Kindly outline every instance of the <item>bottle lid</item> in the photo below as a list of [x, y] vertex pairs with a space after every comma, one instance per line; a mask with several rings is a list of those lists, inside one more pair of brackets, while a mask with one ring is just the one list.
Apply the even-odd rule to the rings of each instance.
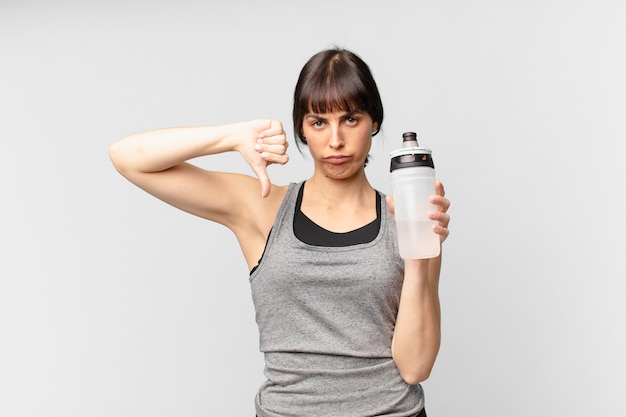
[[411, 147], [417, 147], [419, 146], [417, 140], [417, 134], [414, 132], [406, 132], [402, 134], [403, 138], [403, 143], [402, 147], [404, 148]]
[[429, 167], [434, 169], [434, 163], [432, 159], [432, 154], [431, 149], [419, 147], [417, 140], [417, 134], [414, 132], [406, 132], [401, 136], [403, 137], [402, 148], [396, 150], [390, 153], [391, 161], [390, 172], [400, 168], [417, 167]]

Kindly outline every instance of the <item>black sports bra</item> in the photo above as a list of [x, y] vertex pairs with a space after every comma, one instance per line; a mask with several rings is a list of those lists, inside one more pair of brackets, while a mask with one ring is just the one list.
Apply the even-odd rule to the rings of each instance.
[[304, 183], [300, 188], [297, 198], [296, 203], [293, 227], [294, 233], [299, 240], [312, 246], [340, 247], [356, 245], [371, 242], [377, 237], [380, 229], [381, 209], [381, 195], [376, 191], [376, 219], [370, 223], [359, 228], [345, 233], [339, 233], [330, 231], [316, 224], [301, 211], [301, 205], [303, 197]]

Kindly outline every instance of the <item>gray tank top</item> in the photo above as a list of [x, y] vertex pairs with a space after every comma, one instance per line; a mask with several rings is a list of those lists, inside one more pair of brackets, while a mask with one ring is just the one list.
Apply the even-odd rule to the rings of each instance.
[[388, 210], [382, 210], [380, 229], [377, 237], [368, 243], [342, 247], [323, 247], [309, 245], [298, 240], [293, 231], [293, 221], [298, 191], [303, 183], [291, 183], [278, 213], [260, 263], [250, 276], [251, 289], [260, 337], [260, 350], [264, 353], [266, 382], [261, 385], [256, 397], [256, 412], [259, 417], [354, 417], [377, 416], [410, 417], [420, 412], [424, 404], [423, 392], [420, 385], [407, 385], [401, 377], [391, 356], [391, 344], [403, 279], [404, 262], [398, 255], [395, 224]]

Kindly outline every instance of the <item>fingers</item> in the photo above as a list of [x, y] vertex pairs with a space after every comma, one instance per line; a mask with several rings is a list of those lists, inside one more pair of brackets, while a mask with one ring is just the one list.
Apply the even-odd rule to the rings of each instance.
[[445, 192], [444, 187], [441, 181], [439, 180], [435, 180], [435, 186], [436, 194], [443, 197], [445, 196]]
[[437, 210], [442, 212], [445, 213], [447, 212], [450, 206], [450, 201], [446, 198], [438, 195], [436, 196], [431, 196], [430, 198], [430, 202], [437, 207]]
[[286, 152], [289, 145], [284, 131], [280, 122], [272, 120], [270, 128], [260, 133], [255, 146], [255, 150], [260, 153], [262, 158], [269, 164], [273, 163], [284, 164], [288, 162], [289, 158]]
[[447, 213], [450, 206], [450, 201], [445, 196], [445, 191], [442, 183], [437, 180], [435, 184], [436, 195], [430, 197], [430, 202], [437, 207], [437, 211], [431, 212], [427, 215], [430, 219], [437, 222], [437, 224], [433, 225], [433, 231], [439, 235], [442, 243], [449, 235], [449, 231], [448, 226], [450, 221], [450, 217]]
[[450, 202], [445, 196], [445, 190], [443, 185], [440, 180], [435, 180], [435, 189], [436, 195], [430, 197], [430, 202], [436, 206], [439, 211], [446, 213], [450, 206]]
[[289, 157], [286, 151], [288, 146], [287, 142], [281, 143], [273, 143], [265, 137], [260, 137], [257, 141], [255, 146], [255, 150], [260, 153], [262, 158], [269, 163], [287, 164]]
[[450, 216], [448, 214], [438, 211], [433, 211], [428, 213], [428, 218], [431, 220], [435, 221], [442, 227], [447, 228], [449, 224], [450, 220]]

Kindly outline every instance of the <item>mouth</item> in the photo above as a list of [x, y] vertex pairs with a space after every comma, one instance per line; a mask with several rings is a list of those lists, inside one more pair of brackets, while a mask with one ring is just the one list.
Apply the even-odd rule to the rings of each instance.
[[345, 162], [349, 160], [350, 158], [349, 156], [345, 155], [330, 155], [332, 156], [325, 157], [324, 160], [329, 163], [334, 164], [340, 164]]

